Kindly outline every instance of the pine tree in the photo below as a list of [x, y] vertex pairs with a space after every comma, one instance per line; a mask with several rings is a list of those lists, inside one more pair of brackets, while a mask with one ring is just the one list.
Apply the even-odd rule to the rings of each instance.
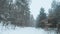
[[44, 13], [44, 8], [41, 8], [40, 13], [38, 16], [37, 21], [37, 27], [42, 27], [43, 23], [42, 25], [41, 21], [47, 18], [45, 11]]

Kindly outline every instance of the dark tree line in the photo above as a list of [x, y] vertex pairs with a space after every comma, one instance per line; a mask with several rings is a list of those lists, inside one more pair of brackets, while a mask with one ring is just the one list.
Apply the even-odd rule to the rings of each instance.
[[11, 24], [17, 26], [30, 26], [28, 25], [30, 22], [30, 13], [29, 9], [30, 11], [29, 6], [29, 0], [15, 0], [15, 2], [12, 0], [0, 0], [0, 22], [3, 22], [3, 26], [5, 23], [6, 25]]
[[[48, 12], [49, 12], [48, 16], [47, 17], [45, 12], [44, 14], [44, 8], [42, 9], [41, 7], [40, 13], [37, 18], [37, 27], [45, 27], [45, 25], [50, 26], [48, 27], [57, 28], [57, 27], [60, 28], [59, 25], [60, 27], [60, 2], [59, 2], [55, 0], [53, 0], [52, 5], [51, 3], [51, 7]], [[50, 25], [48, 25], [48, 24], [49, 24]]]

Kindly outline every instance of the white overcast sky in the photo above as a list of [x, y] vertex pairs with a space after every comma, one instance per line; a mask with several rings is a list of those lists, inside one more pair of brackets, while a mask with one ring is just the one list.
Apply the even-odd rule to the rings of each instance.
[[41, 7], [43, 7], [44, 8], [46, 13], [48, 13], [48, 9], [52, 7], [51, 6], [52, 0], [31, 0], [30, 8], [31, 14], [33, 14], [35, 20], [38, 15]]

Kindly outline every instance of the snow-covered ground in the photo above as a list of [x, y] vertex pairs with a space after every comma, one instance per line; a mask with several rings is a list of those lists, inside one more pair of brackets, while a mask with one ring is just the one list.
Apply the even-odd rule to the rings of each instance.
[[0, 26], [0, 34], [55, 34], [56, 32], [54, 30], [48, 31], [45, 30], [40, 28], [28, 27], [16, 27], [16, 29], [15, 30], [10, 28], [8, 29], [7, 30], [4, 26], [3, 29], [1, 25]]
[[55, 31], [46, 31], [43, 29], [38, 29], [31, 27], [27, 27], [21, 28], [17, 27], [15, 30], [11, 29], [6, 29], [0, 30], [0, 34], [55, 34]]

